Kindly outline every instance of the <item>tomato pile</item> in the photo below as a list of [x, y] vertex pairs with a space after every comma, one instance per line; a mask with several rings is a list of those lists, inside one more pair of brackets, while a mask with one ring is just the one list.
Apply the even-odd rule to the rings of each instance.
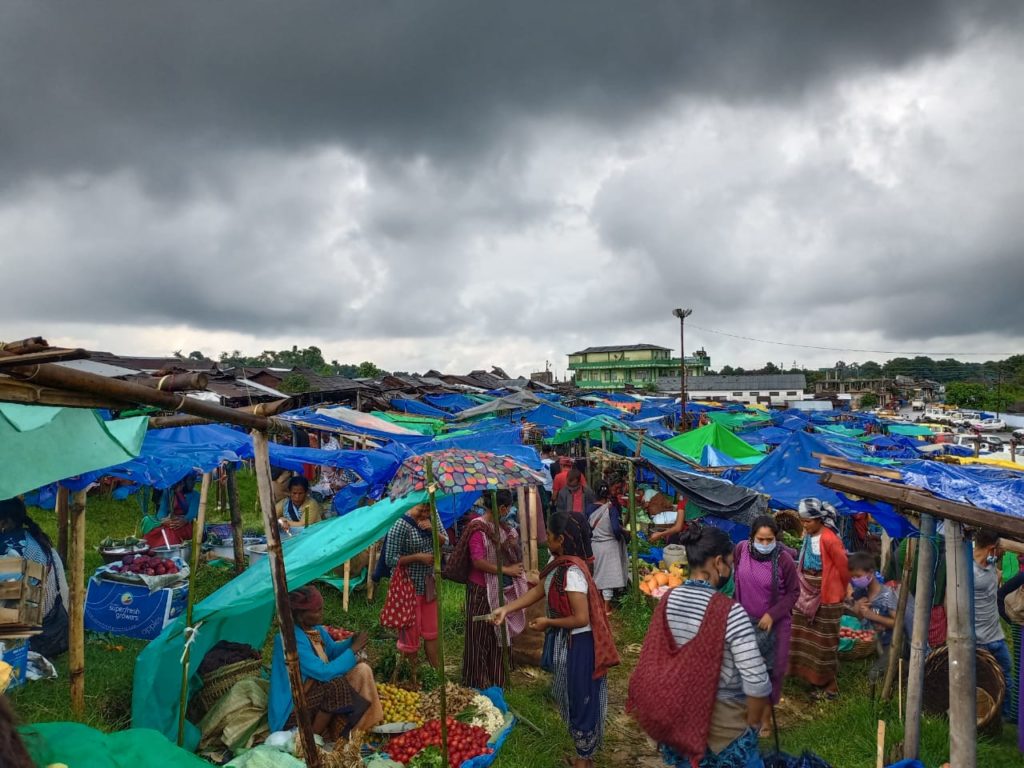
[[840, 627], [840, 638], [844, 637], [862, 641], [874, 641], [875, 637], [875, 632], [872, 630], [857, 630], [846, 627]]
[[353, 636], [354, 632], [339, 627], [329, 626], [324, 626], [332, 640], [337, 641], [341, 641]]
[[[484, 754], [490, 754], [494, 751], [487, 746], [490, 736], [485, 730], [476, 726], [468, 725], [449, 718], [448, 723], [449, 768], [457, 768], [467, 761]], [[393, 760], [406, 764], [419, 752], [431, 746], [441, 745], [440, 720], [435, 719], [428, 722], [422, 727], [393, 738], [388, 744], [387, 751]]]

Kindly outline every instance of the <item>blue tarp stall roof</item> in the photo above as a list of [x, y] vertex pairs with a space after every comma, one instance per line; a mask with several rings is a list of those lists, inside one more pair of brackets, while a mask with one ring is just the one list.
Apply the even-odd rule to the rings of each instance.
[[624, 414], [623, 411], [614, 408], [602, 406], [596, 406], [592, 407], [576, 407], [572, 409], [576, 414], [582, 418], [593, 418], [599, 416], [605, 416], [617, 420], [623, 418]]
[[429, 404], [410, 399], [396, 398], [392, 398], [389, 404], [394, 410], [415, 415], [447, 420], [451, 418], [451, 414]]
[[624, 403], [635, 403], [640, 402], [639, 398], [623, 393], [611, 392], [613, 393], [602, 393], [602, 397], [613, 402]]
[[[247, 644], [258, 649], [263, 647], [275, 612], [274, 596], [268, 558], [263, 558], [194, 607], [193, 624], [203, 623], [191, 647], [192, 663], [189, 689], [199, 685], [198, 663], [217, 642], [224, 640]], [[301, 535], [282, 542], [289, 589], [294, 590], [320, 577], [380, 539], [399, 516], [414, 505], [425, 500], [427, 494], [421, 493], [395, 501], [384, 501], [358, 510], [347, 516], [328, 520], [311, 527]], [[142, 650], [136, 661], [132, 701], [132, 726], [157, 729], [170, 739], [176, 739], [178, 720], [182, 653], [184, 646], [185, 616], [180, 616]], [[186, 746], [194, 750], [198, 744], [199, 731], [192, 723], [186, 723]]]
[[397, 441], [409, 444], [428, 441], [430, 437], [364, 413], [345, 408], [319, 409], [305, 408], [280, 414], [279, 418], [310, 428], [328, 431], [339, 431], [351, 434], [364, 435], [378, 441]]
[[899, 445], [895, 440], [884, 435], [873, 435], [865, 438], [864, 442], [877, 448], [886, 449], [896, 447]]
[[792, 432], [778, 427], [771, 426], [742, 432], [741, 435], [745, 441], [752, 444], [771, 445], [778, 445], [784, 442], [791, 436]]
[[626, 423], [633, 428], [645, 430], [647, 436], [657, 440], [663, 440], [671, 438], [674, 434], [672, 430], [665, 426], [663, 422], [663, 417], [654, 417], [656, 418], [638, 419], [627, 419]]
[[[681, 458], [673, 458], [674, 453], [660, 444], [644, 441], [640, 456], [654, 465], [680, 473], [687, 473], [699, 475], [699, 469]], [[636, 455], [637, 439], [633, 434], [618, 432], [613, 432], [613, 442], [615, 446], [620, 448], [627, 455], [632, 456]]]
[[[815, 497], [831, 503], [839, 512], [869, 511], [859, 504], [857, 510], [852, 510], [850, 501], [845, 495], [819, 484], [817, 475], [801, 472], [802, 467], [820, 469], [820, 461], [811, 454], [820, 453], [834, 456], [849, 457], [832, 444], [807, 432], [794, 432], [790, 438], [769, 455], [760, 463], [737, 480], [739, 484], [770, 496], [773, 508], [797, 509], [802, 498]], [[880, 525], [893, 537], [902, 537], [911, 532], [914, 528], [888, 504], [864, 502]]]
[[918, 461], [904, 466], [899, 470], [906, 484], [922, 488], [949, 500], [965, 503], [1018, 518], [1024, 517], [1024, 475], [1015, 471], [977, 465], [964, 466], [931, 461]]
[[786, 415], [776, 423], [777, 427], [793, 432], [804, 430], [810, 424], [809, 420], [796, 416]]
[[470, 398], [460, 394], [434, 394], [423, 396], [423, 400], [434, 407], [450, 413], [458, 413], [464, 410], [474, 407], [479, 404]]
[[747, 457], [738, 459], [730, 456], [715, 447], [711, 445], [705, 445], [703, 449], [700, 462], [702, 466], [713, 468], [743, 466], [753, 465], [761, 462], [764, 457]]

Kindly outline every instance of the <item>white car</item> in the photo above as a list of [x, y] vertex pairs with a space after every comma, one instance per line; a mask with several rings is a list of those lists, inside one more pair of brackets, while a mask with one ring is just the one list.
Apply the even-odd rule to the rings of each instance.
[[967, 425], [973, 429], [979, 430], [985, 432], [994, 432], [1006, 430], [1006, 425], [1003, 420], [996, 418], [987, 418], [985, 419], [974, 419], [968, 420]]

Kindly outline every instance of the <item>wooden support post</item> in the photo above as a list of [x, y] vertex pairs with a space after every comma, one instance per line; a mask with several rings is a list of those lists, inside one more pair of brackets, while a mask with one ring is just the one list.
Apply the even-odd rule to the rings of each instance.
[[586, 477], [588, 486], [592, 489], [594, 488], [594, 482], [593, 471], [591, 463], [591, 442], [589, 434], [585, 434], [584, 439]]
[[973, 562], [968, 550], [970, 546], [964, 537], [962, 524], [947, 520], [944, 526], [947, 561], [947, 579], [946, 602], [948, 626], [947, 640], [949, 663], [950, 764], [954, 766], [975, 766], [977, 746], [976, 694], [976, 646], [972, 612], [973, 588]]
[[538, 538], [539, 524], [543, 517], [543, 511], [541, 507], [540, 498], [537, 488], [531, 486], [528, 490], [527, 493], [531, 501], [530, 506], [531, 510], [530, 535], [529, 548], [531, 561], [536, 569], [540, 569], [538, 550]]
[[311, 768], [320, 768], [321, 762], [306, 704], [306, 698], [298, 658], [293, 619], [288, 598], [288, 588], [284, 561], [281, 548], [280, 531], [273, 503], [271, 473], [267, 435], [255, 429], [252, 433], [254, 449], [254, 466], [256, 474], [259, 500], [267, 541], [267, 554], [269, 562], [283, 644], [285, 660], [305, 762]]
[[601, 445], [602, 451], [607, 452], [608, 448], [607, 441], [607, 429], [602, 427], [601, 432]]
[[447, 698], [446, 694], [447, 680], [445, 666], [443, 613], [442, 608], [443, 600], [441, 595], [442, 581], [440, 533], [436, 504], [436, 493], [434, 481], [432, 459], [428, 458], [425, 465], [425, 477], [427, 485], [430, 511], [434, 561], [434, 574], [437, 591], [436, 603], [438, 636], [438, 670], [440, 677], [439, 714], [442, 758], [442, 766], [449, 765], [447, 717]]
[[[492, 517], [497, 535], [497, 542], [495, 550], [498, 585], [498, 608], [505, 607], [503, 568], [503, 556], [501, 542], [501, 524], [496, 492], [491, 492], [491, 505]], [[509, 639], [507, 624], [503, 624], [499, 627], [500, 633], [500, 649], [502, 664], [505, 675], [505, 684], [506, 690], [510, 687], [511, 677]]]
[[904, 742], [904, 759], [917, 759], [919, 755], [921, 732], [921, 718], [923, 699], [924, 671], [930, 619], [934, 591], [934, 567], [937, 549], [935, 540], [936, 520], [932, 515], [922, 514], [920, 524], [920, 538], [918, 550], [917, 578], [915, 593], [915, 607], [907, 688], [907, 701]]
[[887, 668], [881, 695], [882, 701], [889, 701], [892, 696], [894, 679], [898, 668], [898, 662], [902, 657], [905, 624], [904, 620], [910, 589], [910, 582], [917, 541], [912, 538], [908, 540], [902, 571], [900, 591], [896, 609], [895, 620]]
[[636, 497], [635, 486], [635, 466], [630, 463], [627, 478], [627, 489], [629, 504], [631, 539], [630, 545], [631, 551], [630, 559], [631, 575], [631, 591], [635, 594], [639, 594], [640, 583], [639, 574], [638, 534]]
[[85, 711], [85, 676], [84, 631], [85, 576], [85, 516], [87, 491], [83, 489], [75, 493], [69, 512], [69, 540], [70, 572], [71, 576], [69, 592], [69, 675], [72, 710], [77, 718], [83, 718]]
[[[200, 552], [205, 523], [205, 516], [211, 478], [211, 472], [203, 473], [197, 516], [193, 524], [190, 570], [186, 606], [185, 627], [191, 629], [192, 625], [196, 578], [200, 560]], [[182, 664], [181, 684], [177, 741], [179, 747], [184, 745], [190, 659], [190, 646], [186, 643]]]
[[68, 558], [69, 492], [67, 488], [63, 486], [58, 486], [56, 502], [57, 522], [57, 548], [62, 564], [68, 566]]
[[348, 614], [350, 598], [351, 568], [351, 559], [345, 561], [343, 568], [343, 590], [342, 599], [344, 612]]
[[231, 522], [234, 558], [234, 568], [236, 573], [241, 573], [246, 567], [244, 547], [242, 515], [240, 507], [235, 464], [229, 462], [225, 468], [227, 474], [226, 485], [227, 498]]
[[876, 749], [876, 768], [884, 768], [885, 764], [884, 751], [885, 753], [885, 746], [886, 724], [884, 720], [879, 720], [877, 728]]
[[533, 565], [530, 559], [530, 555], [528, 545], [529, 537], [530, 519], [532, 512], [529, 505], [529, 498], [526, 492], [526, 486], [519, 486], [516, 490], [517, 508], [519, 512], [518, 517], [520, 526], [520, 541], [523, 554], [523, 561], [524, 571], [528, 573], [532, 570]]
[[376, 569], [377, 559], [378, 543], [376, 542], [370, 545], [369, 552], [367, 583], [367, 601], [372, 602], [374, 595], [374, 589], [375, 585], [373, 575]]

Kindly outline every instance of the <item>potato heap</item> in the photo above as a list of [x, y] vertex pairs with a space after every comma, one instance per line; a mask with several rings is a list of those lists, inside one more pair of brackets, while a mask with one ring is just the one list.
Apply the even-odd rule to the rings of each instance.
[[421, 726], [425, 722], [419, 711], [419, 706], [421, 702], [421, 693], [410, 691], [387, 684], [379, 684], [378, 689], [383, 709], [383, 723], [411, 722]]

